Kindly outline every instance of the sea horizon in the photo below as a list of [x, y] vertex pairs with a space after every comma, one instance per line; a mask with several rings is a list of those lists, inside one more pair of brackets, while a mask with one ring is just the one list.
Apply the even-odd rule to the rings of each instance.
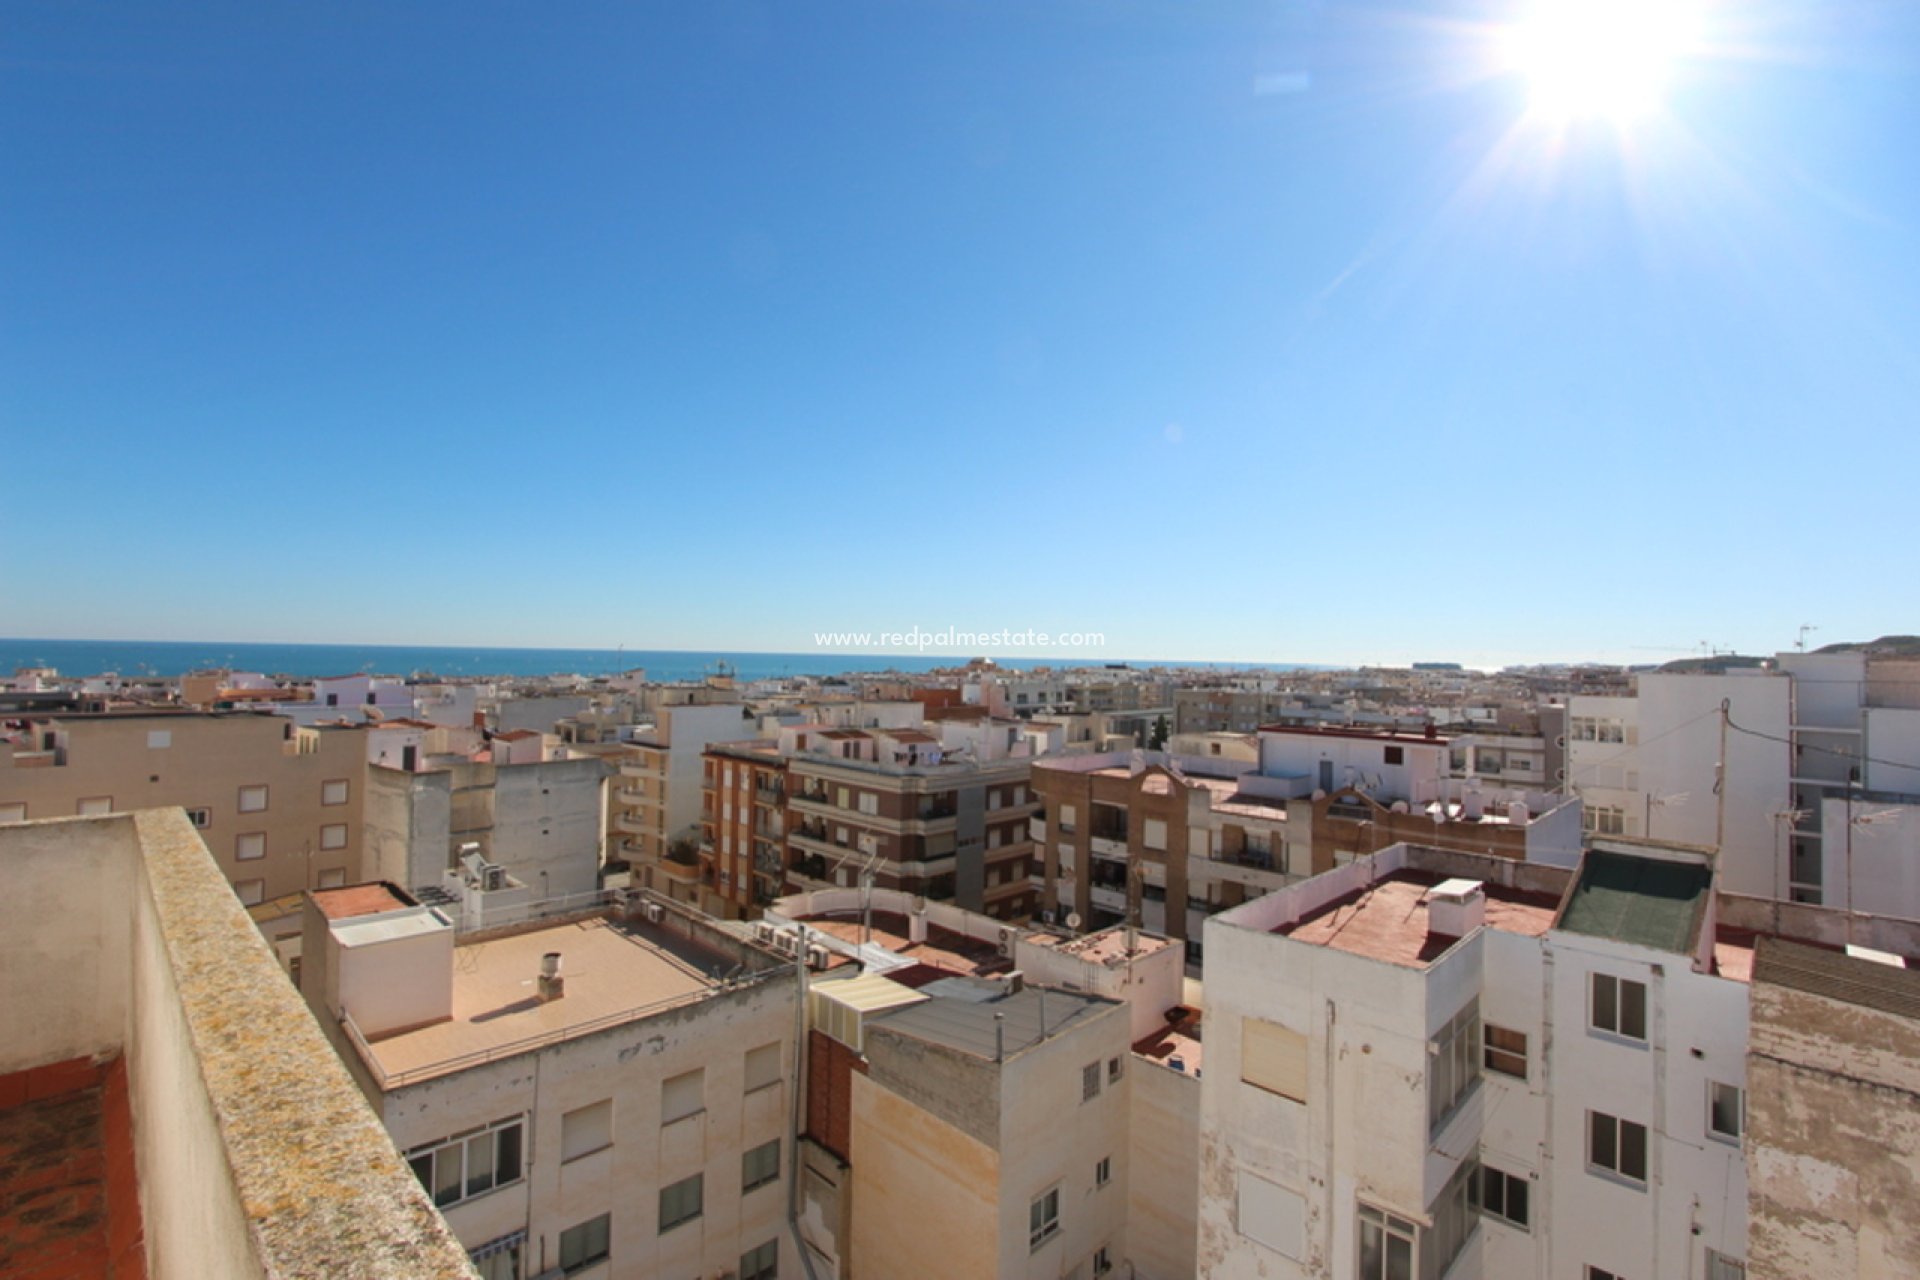
[[[175, 678], [190, 671], [223, 668], [300, 679], [364, 673], [386, 676], [471, 679], [488, 677], [605, 676], [641, 668], [652, 681], [685, 681], [725, 673], [744, 681], [790, 677], [882, 673], [920, 674], [964, 664], [980, 654], [861, 653], [823, 650], [810, 653], [714, 650], [591, 649], [552, 647], [56, 639], [0, 637], [0, 674], [26, 667], [50, 667], [67, 678], [116, 674], [124, 678]], [[1343, 669], [1340, 664], [1107, 658], [1064, 653], [1057, 657], [992, 657], [997, 667], [1026, 671], [1037, 667], [1291, 671]]]

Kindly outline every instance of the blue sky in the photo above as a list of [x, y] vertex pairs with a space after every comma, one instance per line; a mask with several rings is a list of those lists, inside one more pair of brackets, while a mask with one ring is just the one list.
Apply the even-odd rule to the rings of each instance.
[[0, 635], [807, 650], [816, 631], [947, 626], [1104, 632], [1110, 657], [1333, 661], [1651, 659], [1705, 642], [1770, 652], [1816, 622], [1815, 642], [1920, 629], [1910, 511], [1920, 447], [1920, 6], [1832, 0], [1714, 4], [1652, 119], [1540, 124], [1524, 76], [1497, 72], [1487, 52], [1511, 5], [841, 2], [824, 5], [11, 5], [0, 45], [0, 611]]

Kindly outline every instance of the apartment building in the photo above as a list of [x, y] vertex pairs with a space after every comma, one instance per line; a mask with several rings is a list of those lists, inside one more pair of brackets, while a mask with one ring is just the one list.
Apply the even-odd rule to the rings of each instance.
[[[1085, 1279], [1108, 1268], [1148, 1280], [1192, 1276], [1198, 1060], [1167, 1066], [1168, 1027], [1196, 1023], [1198, 1014], [1183, 1007], [1181, 950], [1166, 938], [1120, 928], [1082, 937], [1021, 927], [893, 890], [814, 890], [776, 902], [756, 929], [793, 952], [812, 951], [822, 972], [812, 981], [798, 1223], [817, 1277], [908, 1274], [1078, 1275]], [[922, 1243], [915, 1261], [910, 1224], [944, 1221], [955, 1181], [967, 1182], [961, 1218]], [[1062, 1035], [1073, 1039], [1046, 1059], [1012, 1059]], [[1015, 1128], [1043, 1126], [1055, 1150], [1043, 1151]], [[881, 1025], [907, 1034], [897, 1042], [872, 1034]], [[863, 1093], [861, 1078], [883, 1084], [880, 1093]], [[947, 1257], [946, 1232], [965, 1242]], [[1082, 1025], [1089, 1009], [1100, 1016], [1097, 1028]]]
[[537, 734], [530, 736], [534, 749], [515, 762], [511, 741], [496, 740], [488, 759], [406, 753], [403, 767], [368, 766], [365, 777], [365, 865], [368, 875], [429, 894], [463, 872], [462, 857], [469, 856], [498, 869], [520, 887], [528, 904], [582, 905], [599, 892], [605, 781], [609, 768], [597, 757], [544, 759]]
[[1920, 914], [1920, 662], [1863, 655], [1782, 653], [1768, 667], [1735, 669], [1722, 674], [1641, 673], [1631, 696], [1572, 696], [1568, 701], [1568, 784], [1583, 800], [1587, 831], [1597, 837], [1624, 835], [1719, 848], [1723, 880], [1731, 891], [1845, 908], [1856, 899], [1878, 910], [1920, 918]]
[[1744, 927], [1723, 927], [1709, 864], [1683, 850], [1618, 845], [1591, 850], [1576, 870], [1400, 844], [1218, 916], [1208, 923], [1208, 1069], [1202, 1085], [1201, 1167], [1221, 1171], [1200, 1189], [1200, 1274], [1207, 1276], [1488, 1276], [1590, 1280], [1611, 1276], [1740, 1276], [1748, 1248], [1745, 1135], [1749, 992], [1756, 904], [1733, 901]]
[[804, 888], [849, 887], [870, 876], [874, 884], [956, 903], [969, 910], [1009, 920], [1027, 919], [1036, 904], [1029, 873], [1033, 850], [1028, 821], [1038, 803], [1028, 789], [1033, 761], [1024, 757], [983, 761], [949, 757], [940, 739], [922, 730], [783, 729], [779, 745], [787, 758], [788, 883]]
[[1129, 1074], [1126, 1006], [1086, 994], [1028, 988], [1017, 982], [945, 977], [920, 989], [918, 998], [865, 1019], [863, 1069], [850, 1075], [851, 1254], [857, 1275], [1044, 1278], [1108, 1275], [1126, 1255], [1126, 1173]]
[[72, 815], [87, 816], [147, 808], [182, 807], [243, 903], [256, 904], [311, 888], [343, 884], [360, 877], [363, 867], [362, 817], [366, 786], [365, 741], [362, 731], [343, 727], [300, 728], [284, 717], [251, 713], [157, 711], [71, 715], [10, 721], [0, 736], [0, 823]]
[[62, 1276], [196, 1280], [206, 1276], [367, 1277], [371, 1280], [471, 1280], [474, 1272], [446, 1224], [399, 1156], [230, 889], [226, 876], [178, 807], [81, 818], [33, 819], [0, 829], [0, 1087], [0, 1272], [21, 1279]]
[[[1035, 822], [1042, 906], [1058, 919], [1102, 927], [1137, 911], [1140, 924], [1183, 941], [1193, 964], [1201, 959], [1204, 922], [1209, 915], [1405, 839], [1535, 862], [1572, 863], [1580, 844], [1579, 805], [1547, 792], [1504, 786], [1472, 776], [1450, 777], [1451, 743], [1436, 734], [1288, 726], [1262, 729], [1253, 761], [1244, 749], [1207, 756], [1133, 751], [1037, 761], [1032, 777], [1045, 812]], [[1186, 745], [1216, 745], [1220, 739], [1184, 734]]]
[[1241, 790], [1241, 780], [1253, 776], [1249, 762], [1137, 752], [1049, 758], [1035, 763], [1032, 782], [1043, 811], [1032, 822], [1041, 853], [1037, 859], [1043, 912], [1056, 923], [1097, 930], [1128, 919], [1181, 942], [1191, 963], [1199, 962], [1200, 925], [1209, 913], [1289, 883], [1285, 850], [1288, 818], [1285, 798]]
[[756, 914], [785, 892], [788, 855], [786, 837], [787, 762], [775, 743], [755, 742], [709, 745], [703, 767], [703, 803], [697, 879], [677, 883], [671, 874], [681, 868], [671, 862], [661, 869], [669, 873], [668, 892], [678, 899], [698, 901], [707, 913], [734, 920]]
[[654, 895], [639, 895], [630, 909], [459, 937], [447, 917], [389, 885], [369, 884], [311, 894], [301, 986], [315, 1015], [484, 1280], [734, 1275], [742, 1280], [801, 1274], [787, 1223], [791, 1113], [796, 1064], [796, 969]]
[[755, 732], [751, 711], [736, 702], [663, 705], [655, 709], [655, 724], [624, 739], [617, 759], [619, 772], [608, 797], [610, 856], [630, 864], [635, 884], [665, 894], [671, 882], [684, 883], [697, 874], [699, 826], [702, 803], [703, 753], [711, 743], [736, 741]]

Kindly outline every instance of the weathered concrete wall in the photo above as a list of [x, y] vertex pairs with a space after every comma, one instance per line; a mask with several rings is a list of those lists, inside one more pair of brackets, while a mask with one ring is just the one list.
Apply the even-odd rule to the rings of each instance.
[[447, 864], [451, 814], [450, 775], [443, 773], [416, 774], [375, 766], [368, 766], [364, 816], [365, 878], [384, 880], [407, 889], [438, 884]]
[[136, 853], [131, 819], [31, 822], [8, 828], [5, 864], [6, 891], [0, 894], [0, 973], [6, 978], [6, 996], [0, 1000], [0, 1074], [58, 1061], [116, 1051], [122, 1042], [127, 1013], [128, 942], [126, 920]]
[[1184, 1280], [1197, 1274], [1197, 1216], [1198, 1212], [1200, 1081], [1190, 1075], [1138, 1057], [1131, 1059], [1132, 1082], [1128, 1169], [1128, 1249], [1140, 1280]]
[[1001, 1073], [996, 1064], [895, 1032], [878, 1022], [865, 1027], [865, 1047], [871, 1077], [904, 1100], [924, 1110], [988, 1148], [997, 1150], [1000, 1143]]
[[1752, 986], [1747, 1108], [1750, 1199], [1748, 1275], [1769, 1280], [1817, 1276], [1825, 1280], [1883, 1280], [1920, 1275], [1920, 1021], [1764, 982]]
[[867, 1077], [853, 1077], [851, 1262], [855, 1277], [933, 1277], [969, 1280], [998, 1275], [1000, 1165], [994, 1149]]

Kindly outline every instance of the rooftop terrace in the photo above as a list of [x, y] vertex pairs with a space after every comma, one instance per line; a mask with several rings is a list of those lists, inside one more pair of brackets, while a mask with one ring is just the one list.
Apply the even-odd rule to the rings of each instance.
[[68, 1255], [88, 1258], [81, 1275], [116, 1277], [473, 1277], [472, 1266], [335, 1055], [183, 812], [178, 808], [0, 826], [0, 869], [9, 885], [0, 905], [0, 1191], [8, 1206], [0, 1223], [0, 1274], [38, 1277], [30, 1250], [60, 1234]]
[[[395, 1088], [644, 1017], [697, 999], [720, 986], [735, 963], [722, 953], [645, 923], [595, 916], [467, 942], [454, 948], [451, 1019], [362, 1041], [362, 1054], [384, 1088]], [[536, 987], [543, 955], [560, 952], [566, 994], [543, 1003]]]
[[[1428, 892], [1447, 877], [1433, 872], [1398, 870], [1272, 930], [1292, 938], [1408, 967], [1424, 967], [1459, 941], [1457, 937], [1429, 931]], [[1543, 936], [1552, 925], [1559, 899], [1547, 894], [1517, 890], [1494, 884], [1485, 884], [1485, 927], [1528, 936]]]

